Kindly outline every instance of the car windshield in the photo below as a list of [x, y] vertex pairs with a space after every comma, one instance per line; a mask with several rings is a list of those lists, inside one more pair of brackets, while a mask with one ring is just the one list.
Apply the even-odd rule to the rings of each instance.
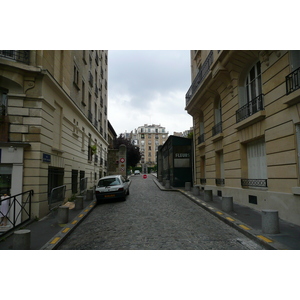
[[103, 179], [99, 180], [98, 185], [100, 187], [104, 187], [111, 186], [120, 185], [120, 182], [118, 178], [105, 178], [107, 179]]

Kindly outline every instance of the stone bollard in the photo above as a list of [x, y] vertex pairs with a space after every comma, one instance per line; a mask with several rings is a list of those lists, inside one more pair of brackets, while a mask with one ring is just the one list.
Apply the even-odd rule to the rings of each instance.
[[162, 185], [165, 186], [166, 183], [166, 179], [163, 179], [162, 181]]
[[233, 210], [233, 197], [222, 197], [222, 210], [226, 212], [234, 211]]
[[14, 232], [13, 245], [13, 250], [30, 250], [30, 243], [31, 235], [31, 231], [26, 229], [22, 229], [24, 230], [19, 230]]
[[75, 203], [75, 210], [82, 210], [83, 208], [83, 196], [76, 196]]
[[166, 189], [170, 189], [170, 180], [166, 180], [165, 183], [165, 187]]
[[204, 201], [212, 201], [213, 199], [212, 190], [204, 190]]
[[185, 191], [190, 191], [191, 189], [191, 182], [185, 182]]
[[161, 182], [162, 182], [162, 175], [159, 175], [158, 177], [158, 181]]
[[88, 191], [87, 189], [86, 196], [86, 200], [90, 201], [93, 200], [94, 196], [94, 190], [93, 189], [89, 189]]
[[58, 209], [58, 214], [57, 219], [58, 217], [58, 223], [60, 224], [64, 224], [68, 223], [69, 217], [69, 208], [66, 206], [59, 206]]
[[198, 196], [200, 193], [199, 188], [196, 186], [194, 186], [192, 190], [193, 194], [193, 195]]
[[280, 232], [279, 229], [279, 224], [278, 211], [276, 210], [262, 210], [262, 229], [263, 233], [271, 234], [275, 234]]

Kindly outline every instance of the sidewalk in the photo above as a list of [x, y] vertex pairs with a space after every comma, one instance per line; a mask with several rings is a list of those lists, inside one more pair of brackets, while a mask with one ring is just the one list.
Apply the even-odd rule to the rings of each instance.
[[267, 249], [286, 250], [300, 250], [300, 226], [289, 223], [279, 219], [279, 227], [280, 233], [276, 234], [266, 234], [261, 231], [261, 212], [257, 211], [252, 208], [233, 203], [233, 212], [223, 212], [222, 209], [221, 197], [213, 196], [213, 200], [208, 202], [204, 202], [204, 192], [201, 190], [199, 196], [194, 196], [191, 191], [185, 191], [184, 188], [177, 188], [166, 189], [155, 177], [154, 181], [159, 188], [163, 191], [178, 191], [185, 195], [191, 200], [229, 225], [235, 228], [253, 240], [259, 243]]
[[[57, 219], [58, 210], [57, 209], [50, 212], [47, 216], [42, 219], [38, 221], [33, 221], [27, 225], [24, 225], [22, 229], [26, 229], [30, 230], [30, 240], [31, 250], [54, 250], [72, 231], [89, 213], [96, 205], [95, 199], [91, 200], [83, 200], [83, 210], [76, 210], [73, 203], [69, 203], [69, 223], [65, 224], [58, 224], [58, 217]], [[13, 250], [13, 242], [14, 236], [13, 232], [12, 234], [0, 242], [0, 250]]]

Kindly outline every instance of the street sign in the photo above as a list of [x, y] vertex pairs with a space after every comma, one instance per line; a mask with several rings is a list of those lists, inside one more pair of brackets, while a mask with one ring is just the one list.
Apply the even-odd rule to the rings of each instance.
[[143, 178], [146, 179], [147, 177], [146, 173], [145, 175], [144, 173]]
[[120, 162], [123, 163], [125, 162], [125, 158], [120, 158]]

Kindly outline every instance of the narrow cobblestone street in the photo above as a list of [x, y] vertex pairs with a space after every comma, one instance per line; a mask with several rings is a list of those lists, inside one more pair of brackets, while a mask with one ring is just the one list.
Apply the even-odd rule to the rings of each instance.
[[151, 174], [146, 180], [140, 176], [131, 176], [130, 194], [125, 202], [111, 201], [107, 203], [99, 204], [58, 249], [63, 250], [132, 250], [209, 250], [213, 249], [220, 250], [234, 250], [261, 249], [261, 247], [234, 229], [225, 224], [195, 204], [179, 192], [164, 192], [158, 189]]

